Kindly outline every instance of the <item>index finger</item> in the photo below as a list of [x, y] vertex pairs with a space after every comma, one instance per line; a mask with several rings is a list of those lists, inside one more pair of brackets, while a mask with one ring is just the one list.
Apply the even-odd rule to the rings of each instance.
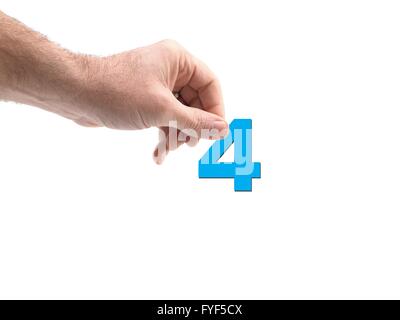
[[219, 81], [212, 71], [208, 67], [207, 65], [197, 58], [193, 57], [193, 72], [188, 84], [189, 86], [197, 92], [199, 99], [204, 110], [218, 115], [222, 117], [225, 116], [223, 99], [221, 87]]

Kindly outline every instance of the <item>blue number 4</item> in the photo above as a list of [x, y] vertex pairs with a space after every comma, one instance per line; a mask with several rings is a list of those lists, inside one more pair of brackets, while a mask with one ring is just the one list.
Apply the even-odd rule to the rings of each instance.
[[[252, 119], [234, 119], [229, 126], [230, 131], [228, 135], [225, 139], [216, 141], [199, 161], [199, 178], [234, 178], [234, 191], [252, 191], [252, 178], [261, 178], [261, 164], [258, 162], [252, 162]], [[217, 162], [234, 142], [234, 162]]]

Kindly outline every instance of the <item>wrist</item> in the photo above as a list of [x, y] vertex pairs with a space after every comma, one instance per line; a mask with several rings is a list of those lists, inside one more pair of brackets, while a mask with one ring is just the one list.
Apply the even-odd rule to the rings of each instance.
[[49, 52], [47, 67], [45, 63], [42, 68], [38, 68], [38, 70], [31, 72], [32, 77], [32, 89], [29, 93], [29, 97], [26, 98], [28, 103], [70, 118], [69, 115], [78, 114], [85, 114], [90, 107], [88, 97], [91, 91], [90, 84], [90, 78], [91, 68], [93, 58], [88, 56], [73, 53], [57, 47], [54, 52]]
[[112, 100], [109, 86], [104, 78], [106, 77], [107, 69], [105, 61], [105, 58], [87, 55], [75, 54], [69, 67], [70, 73], [68, 80], [70, 87], [74, 89], [74, 94], [70, 96], [70, 100], [71, 108], [78, 108], [81, 113], [89, 116], [92, 118], [98, 118], [102, 104], [106, 101], [110, 102]]

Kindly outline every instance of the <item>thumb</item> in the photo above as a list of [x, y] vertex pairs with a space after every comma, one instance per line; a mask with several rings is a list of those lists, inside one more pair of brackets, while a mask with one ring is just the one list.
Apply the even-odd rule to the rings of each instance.
[[229, 131], [228, 123], [221, 117], [217, 115], [198, 108], [186, 106], [179, 101], [171, 94], [173, 98], [173, 110], [172, 115], [173, 119], [169, 119], [170, 121], [168, 126], [177, 128], [187, 135], [199, 138], [212, 139], [220, 139], [227, 135]]

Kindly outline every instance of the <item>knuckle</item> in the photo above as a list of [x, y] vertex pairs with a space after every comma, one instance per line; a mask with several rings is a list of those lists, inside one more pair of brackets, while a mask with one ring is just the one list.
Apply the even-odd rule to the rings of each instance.
[[165, 39], [161, 41], [160, 44], [169, 49], [174, 49], [179, 48], [181, 47], [179, 43], [175, 40], [171, 39]]
[[194, 112], [191, 116], [191, 121], [193, 125], [193, 129], [198, 130], [199, 130], [206, 127], [207, 122], [206, 118], [202, 115]]
[[208, 127], [208, 123], [207, 119], [203, 116], [200, 116], [197, 121], [198, 125], [198, 128], [196, 129], [207, 129]]

